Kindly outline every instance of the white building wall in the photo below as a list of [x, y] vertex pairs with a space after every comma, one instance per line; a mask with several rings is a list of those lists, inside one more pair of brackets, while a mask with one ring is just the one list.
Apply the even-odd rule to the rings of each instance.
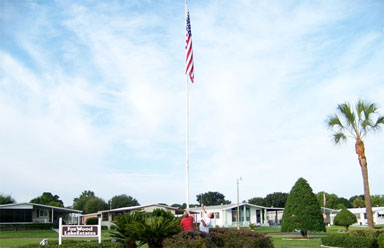
[[232, 214], [231, 209], [227, 210], [224, 210], [226, 214], [226, 219], [224, 225], [227, 226], [232, 226]]
[[250, 223], [253, 224], [257, 224], [256, 217], [256, 208], [252, 208], [251, 206], [250, 213]]

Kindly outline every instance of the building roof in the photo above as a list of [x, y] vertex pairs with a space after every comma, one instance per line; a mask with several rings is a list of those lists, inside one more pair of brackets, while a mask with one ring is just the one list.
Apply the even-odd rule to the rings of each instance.
[[[227, 204], [208, 206], [204, 206], [205, 210], [209, 211], [216, 210], [224, 210], [231, 209], [237, 207], [237, 204], [233, 204]], [[282, 210], [285, 208], [281, 208], [267, 207], [261, 206], [248, 203], [239, 203], [239, 205], [240, 207], [246, 205], [246, 206], [250, 206], [262, 209], [273, 210]], [[201, 211], [201, 207], [195, 207], [197, 208], [192, 208], [189, 210], [196, 211]]]
[[[349, 211], [355, 214], [360, 213], [366, 213], [366, 208], [348, 208]], [[372, 210], [374, 212], [384, 212], [384, 207], [373, 207]]]
[[106, 210], [99, 211], [98, 214], [105, 213], [122, 212], [130, 211], [144, 208], [153, 207], [165, 208], [166, 209], [174, 210], [176, 214], [182, 214], [184, 210], [168, 206], [164, 205], [156, 204], [149, 204], [147, 205], [135, 206], [118, 208], [114, 209]]
[[82, 211], [68, 208], [59, 207], [47, 205], [32, 203], [14, 203], [12, 204], [6, 204], [0, 205], [0, 209], [11, 209], [24, 208], [28, 208], [32, 209], [34, 205], [35, 206], [40, 207], [49, 208], [53, 209], [59, 212], [72, 213], [82, 213]]
[[336, 210], [334, 209], [321, 207], [321, 211], [323, 212], [327, 212], [333, 214], [338, 214], [336, 213], [340, 212], [340, 210]]

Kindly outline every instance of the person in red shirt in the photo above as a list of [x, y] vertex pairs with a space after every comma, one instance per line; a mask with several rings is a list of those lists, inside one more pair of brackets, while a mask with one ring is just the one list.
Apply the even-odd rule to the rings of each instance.
[[188, 210], [185, 210], [183, 216], [182, 220], [181, 220], [180, 224], [183, 230], [183, 231], [187, 231], [194, 230], [194, 226], [193, 223], [194, 219], [193, 217]]

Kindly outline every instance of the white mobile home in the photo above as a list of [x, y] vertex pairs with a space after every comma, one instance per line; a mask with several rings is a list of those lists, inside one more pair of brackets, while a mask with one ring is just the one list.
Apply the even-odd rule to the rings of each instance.
[[[247, 203], [240, 203], [239, 206], [239, 223], [237, 219], [237, 204], [232, 204], [209, 206], [205, 206], [205, 211], [214, 213], [213, 226], [226, 227], [232, 227], [237, 226], [238, 222], [240, 226], [249, 226], [250, 224], [261, 225], [280, 225], [282, 220], [283, 212], [283, 208], [264, 207]], [[202, 212], [201, 208], [191, 208], [190, 210], [194, 212], [198, 212], [196, 221], [199, 223], [202, 217]]]
[[184, 211], [177, 208], [175, 208], [163, 205], [155, 204], [151, 204], [149, 205], [135, 206], [119, 208], [115, 209], [99, 211], [100, 212], [90, 214], [82, 215], [82, 223], [85, 224], [87, 218], [97, 217], [101, 218], [101, 225], [103, 226], [107, 226], [109, 230], [115, 218], [115, 217], [126, 214], [138, 211], [149, 213], [153, 212], [153, 210], [157, 209], [161, 209], [169, 211], [173, 214], [176, 215], [182, 215]]
[[[349, 208], [348, 210], [354, 214], [357, 218], [358, 222], [355, 224], [353, 225], [367, 225], [366, 210], [366, 208]], [[374, 224], [379, 225], [380, 225], [384, 224], [384, 207], [374, 207], [372, 208], [373, 216], [373, 220]]]
[[58, 223], [60, 216], [68, 224], [76, 224], [78, 221], [78, 217], [82, 211], [66, 208], [52, 206], [32, 203], [15, 203], [13, 204], [8, 204], [0, 205], [0, 223], [5, 225], [10, 224], [21, 224], [44, 223], [52, 223], [54, 227], [58, 227]]

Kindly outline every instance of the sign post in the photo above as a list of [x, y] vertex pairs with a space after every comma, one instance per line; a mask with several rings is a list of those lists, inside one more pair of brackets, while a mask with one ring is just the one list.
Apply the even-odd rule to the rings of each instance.
[[98, 243], [101, 243], [101, 218], [98, 218], [98, 224], [96, 225], [63, 225], [62, 222], [62, 218], [60, 218], [59, 221], [59, 240], [58, 242], [60, 246], [62, 243], [62, 238], [68, 238], [66, 237], [75, 238], [86, 238], [97, 237], [98, 239]]

